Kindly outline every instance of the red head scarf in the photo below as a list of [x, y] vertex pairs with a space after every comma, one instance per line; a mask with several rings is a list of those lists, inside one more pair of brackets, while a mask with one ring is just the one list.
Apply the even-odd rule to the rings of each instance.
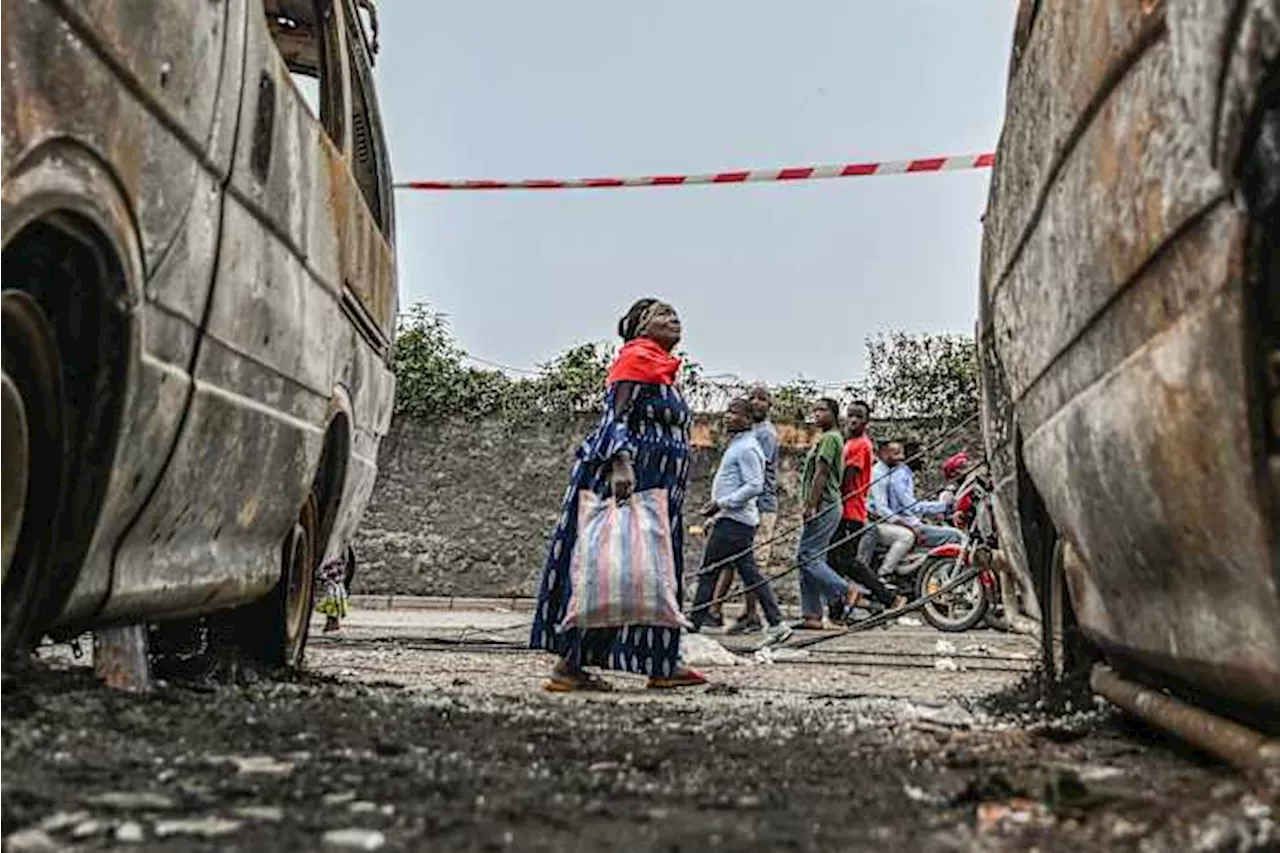
[[610, 386], [619, 381], [632, 381], [650, 384], [671, 385], [675, 383], [681, 363], [680, 359], [674, 357], [651, 339], [644, 337], [638, 337], [625, 344], [620, 350], [605, 383]]

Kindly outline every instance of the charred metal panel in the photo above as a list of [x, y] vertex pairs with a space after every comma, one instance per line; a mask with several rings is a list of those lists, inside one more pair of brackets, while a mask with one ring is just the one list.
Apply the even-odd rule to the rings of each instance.
[[372, 294], [396, 303], [388, 242], [376, 231], [344, 158], [310, 114], [269, 36], [259, 3], [250, 1], [239, 139], [226, 199], [216, 281], [196, 371], [196, 392], [181, 438], [163, 481], [121, 549], [114, 592], [105, 618], [162, 612], [171, 615], [243, 602], [267, 591], [279, 576], [281, 543], [314, 479], [332, 402], [339, 393], [350, 399], [353, 445], [329, 551], [348, 539], [368, 500], [378, 437], [387, 430], [393, 383], [380, 355], [386, 343], [351, 320], [345, 295]]
[[[325, 414], [333, 385], [331, 343], [343, 326], [336, 293], [306, 267], [299, 236], [305, 232], [306, 197], [322, 182], [315, 179], [319, 128], [309, 115], [272, 46], [257, 4], [248, 4], [245, 83], [240, 106], [240, 137], [231, 181], [234, 186], [259, 180], [254, 167], [255, 146], [270, 145], [265, 178], [275, 199], [273, 220], [244, 205], [236, 192], [225, 199], [218, 268], [196, 374], [196, 394], [165, 477], [119, 552], [112, 600], [103, 616], [114, 619], [145, 611], [184, 612], [245, 601], [269, 590], [279, 575], [281, 541], [294, 522], [320, 456]], [[272, 79], [272, 124], [264, 139], [260, 105], [265, 89], [255, 81]]]
[[210, 130], [219, 111], [218, 84], [222, 70], [229, 0], [203, 0], [193, 3], [156, 3], [133, 0], [59, 0], [71, 18], [79, 21], [105, 51], [129, 71], [132, 77], [165, 115], [178, 124], [202, 151], [208, 148]]
[[1227, 288], [1206, 300], [1067, 405], [1027, 439], [1026, 458], [1053, 518], [1083, 557], [1094, 593], [1080, 601], [1079, 622], [1114, 645], [1162, 655], [1176, 676], [1181, 659], [1198, 662], [1219, 673], [1206, 683], [1216, 692], [1249, 702], [1264, 699], [1280, 708], [1280, 594], [1270, 569], [1269, 543], [1251, 470], [1251, 448], [1243, 386], [1242, 309], [1239, 288]]
[[[153, 268], [185, 222], [204, 164], [207, 124], [196, 138], [164, 114], [162, 104], [151, 99], [138, 81], [122, 81], [112, 64], [120, 61], [91, 34], [60, 20], [48, 3], [26, 3], [21, 14], [9, 10], [14, 3], [5, 3], [6, 91], [15, 95], [4, 99], [4, 159], [6, 171], [43, 143], [56, 138], [72, 138], [100, 157], [123, 187], [137, 221], [147, 269]], [[219, 31], [227, 8], [220, 2], [214, 6]], [[199, 314], [204, 294], [202, 290], [194, 310], [182, 305], [185, 314]], [[208, 22], [194, 13], [190, 26]], [[203, 4], [182, 4], [183, 8], [203, 8]], [[198, 85], [215, 93], [204, 80]], [[134, 3], [150, 10], [152, 3]]]
[[1188, 123], [1214, 154], [1214, 164], [1225, 174], [1234, 174], [1239, 163], [1240, 148], [1268, 67], [1280, 54], [1280, 2], [1273, 0], [1180, 0], [1169, 4], [1170, 41], [1174, 55], [1176, 78], [1182, 83], [1180, 95]]
[[345, 400], [351, 406], [346, 411], [351, 420], [351, 447], [346, 470], [346, 478], [328, 542], [320, 547], [326, 558], [341, 556], [341, 550], [353, 537], [370, 498], [376, 474], [378, 445], [388, 430], [394, 397], [394, 379], [381, 357], [355, 329], [349, 327], [340, 338], [338, 361], [348, 367], [340, 382]]
[[[1027, 390], [1018, 407], [1019, 419], [1026, 431], [1032, 431], [1117, 366], [1174, 325], [1182, 315], [1225, 288], [1239, 287], [1244, 272], [1243, 255], [1246, 224], [1238, 210], [1222, 201], [1176, 239], [1109, 306], [1058, 359], [1052, 368]], [[1205, 421], [1216, 420], [1216, 413]]]
[[984, 234], [979, 330], [984, 432], [1001, 500], [1001, 536], [1008, 542], [1019, 536], [1014, 437], [1022, 435], [1025, 464], [1055, 524], [1081, 558], [1066, 570], [1080, 625], [1110, 653], [1217, 696], [1280, 709], [1280, 544], [1256, 472], [1260, 451], [1252, 431], [1246, 295], [1248, 220], [1238, 193], [1234, 153], [1266, 67], [1280, 54], [1280, 2], [1170, 0], [1138, 5], [1155, 10], [1102, 53], [1062, 33], [1096, 27], [1103, 3], [1045, 5], [1015, 69]]
[[[384, 360], [397, 299], [389, 240], [375, 228], [342, 150], [334, 148], [303, 104], [269, 37], [261, 0], [213, 0], [163, 5], [140, 0], [3, 1], [5, 235], [57, 205], [68, 205], [98, 224], [121, 255], [135, 300], [123, 416], [104, 508], [65, 619], [92, 618], [110, 586], [112, 596], [98, 620], [178, 615], [252, 600], [279, 577], [279, 544], [312, 480], [333, 398], [349, 399], [353, 461], [349, 463], [333, 543], [350, 535], [367, 501], [378, 440], [387, 429], [394, 385]], [[263, 78], [274, 95], [269, 121], [261, 119]], [[339, 8], [337, 46], [343, 44], [344, 3]], [[349, 88], [344, 62], [337, 84]]]
[[1005, 122], [1001, 135], [985, 224], [984, 289], [996, 290], [1026, 232], [1035, 225], [1038, 198], [1053, 178], [1053, 172], [1098, 101], [1105, 97], [1117, 74], [1147, 42], [1150, 32], [1159, 26], [1163, 3], [1147, 0], [1074, 0], [1041, 4], [1027, 43], [1010, 80]]
[[1145, 262], [1174, 234], [1224, 193], [1225, 185], [1193, 131], [1182, 122], [1168, 44], [1163, 43], [1148, 51], [1103, 105], [1067, 159], [1045, 203], [1043, 213], [1018, 260], [994, 295], [995, 333], [1014, 399], [1020, 399], [1030, 385], [1132, 279]]
[[141, 302], [136, 308], [126, 384], [112, 391], [125, 397], [114, 458], [100, 461], [111, 470], [101, 515], [63, 619], [79, 619], [94, 613], [109, 588], [112, 553], [117, 539], [141, 506], [164, 465], [188, 397], [190, 365], [212, 276], [221, 200], [221, 175], [230, 163], [230, 141], [238, 101], [243, 15], [242, 0], [217, 0], [209, 3], [165, 5], [157, 22], [157, 5], [148, 2], [4, 3], [4, 184], [6, 225], [16, 221], [15, 210], [67, 207], [79, 210], [110, 236]]

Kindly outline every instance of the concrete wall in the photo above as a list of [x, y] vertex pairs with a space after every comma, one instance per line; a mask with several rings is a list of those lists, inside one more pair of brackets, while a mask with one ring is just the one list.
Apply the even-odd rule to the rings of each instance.
[[[379, 479], [355, 544], [359, 564], [355, 592], [433, 595], [535, 595], [548, 539], [555, 524], [577, 446], [594, 425], [596, 416], [535, 421], [517, 426], [498, 421], [458, 420], [426, 425], [407, 418], [397, 418], [381, 447]], [[707, 500], [723, 436], [716, 420], [701, 420], [692, 434], [694, 446], [689, 493], [686, 499], [686, 527], [700, 523], [694, 512]], [[799, 523], [798, 480], [810, 434], [802, 428], [786, 428], [779, 469], [781, 527]], [[704, 541], [698, 535], [686, 535], [686, 567], [698, 566]], [[793, 597], [796, 582], [789, 578], [778, 591], [787, 599]], [[794, 553], [794, 538], [778, 548], [779, 560]]]

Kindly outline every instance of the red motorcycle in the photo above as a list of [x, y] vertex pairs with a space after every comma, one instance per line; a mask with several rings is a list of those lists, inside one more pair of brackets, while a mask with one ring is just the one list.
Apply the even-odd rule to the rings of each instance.
[[933, 594], [968, 572], [972, 566], [982, 567], [977, 576], [949, 590], [922, 607], [924, 618], [937, 629], [949, 632], [964, 632], [986, 619], [1001, 627], [1005, 624], [999, 578], [993, 567], [993, 554], [998, 546], [992, 505], [993, 495], [989, 483], [975, 472], [957, 490], [954, 514], [955, 525], [963, 531], [962, 542], [944, 544], [929, 551], [920, 569], [916, 591], [918, 598]]

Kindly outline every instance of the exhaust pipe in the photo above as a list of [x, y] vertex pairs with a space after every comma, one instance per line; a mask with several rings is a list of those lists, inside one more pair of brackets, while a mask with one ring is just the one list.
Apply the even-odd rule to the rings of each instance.
[[1091, 672], [1090, 685], [1093, 691], [1125, 711], [1173, 734], [1195, 747], [1214, 756], [1248, 774], [1261, 776], [1265, 781], [1273, 783], [1280, 778], [1280, 742], [1239, 724], [1222, 718], [1120, 677], [1106, 664], [1095, 664]]

